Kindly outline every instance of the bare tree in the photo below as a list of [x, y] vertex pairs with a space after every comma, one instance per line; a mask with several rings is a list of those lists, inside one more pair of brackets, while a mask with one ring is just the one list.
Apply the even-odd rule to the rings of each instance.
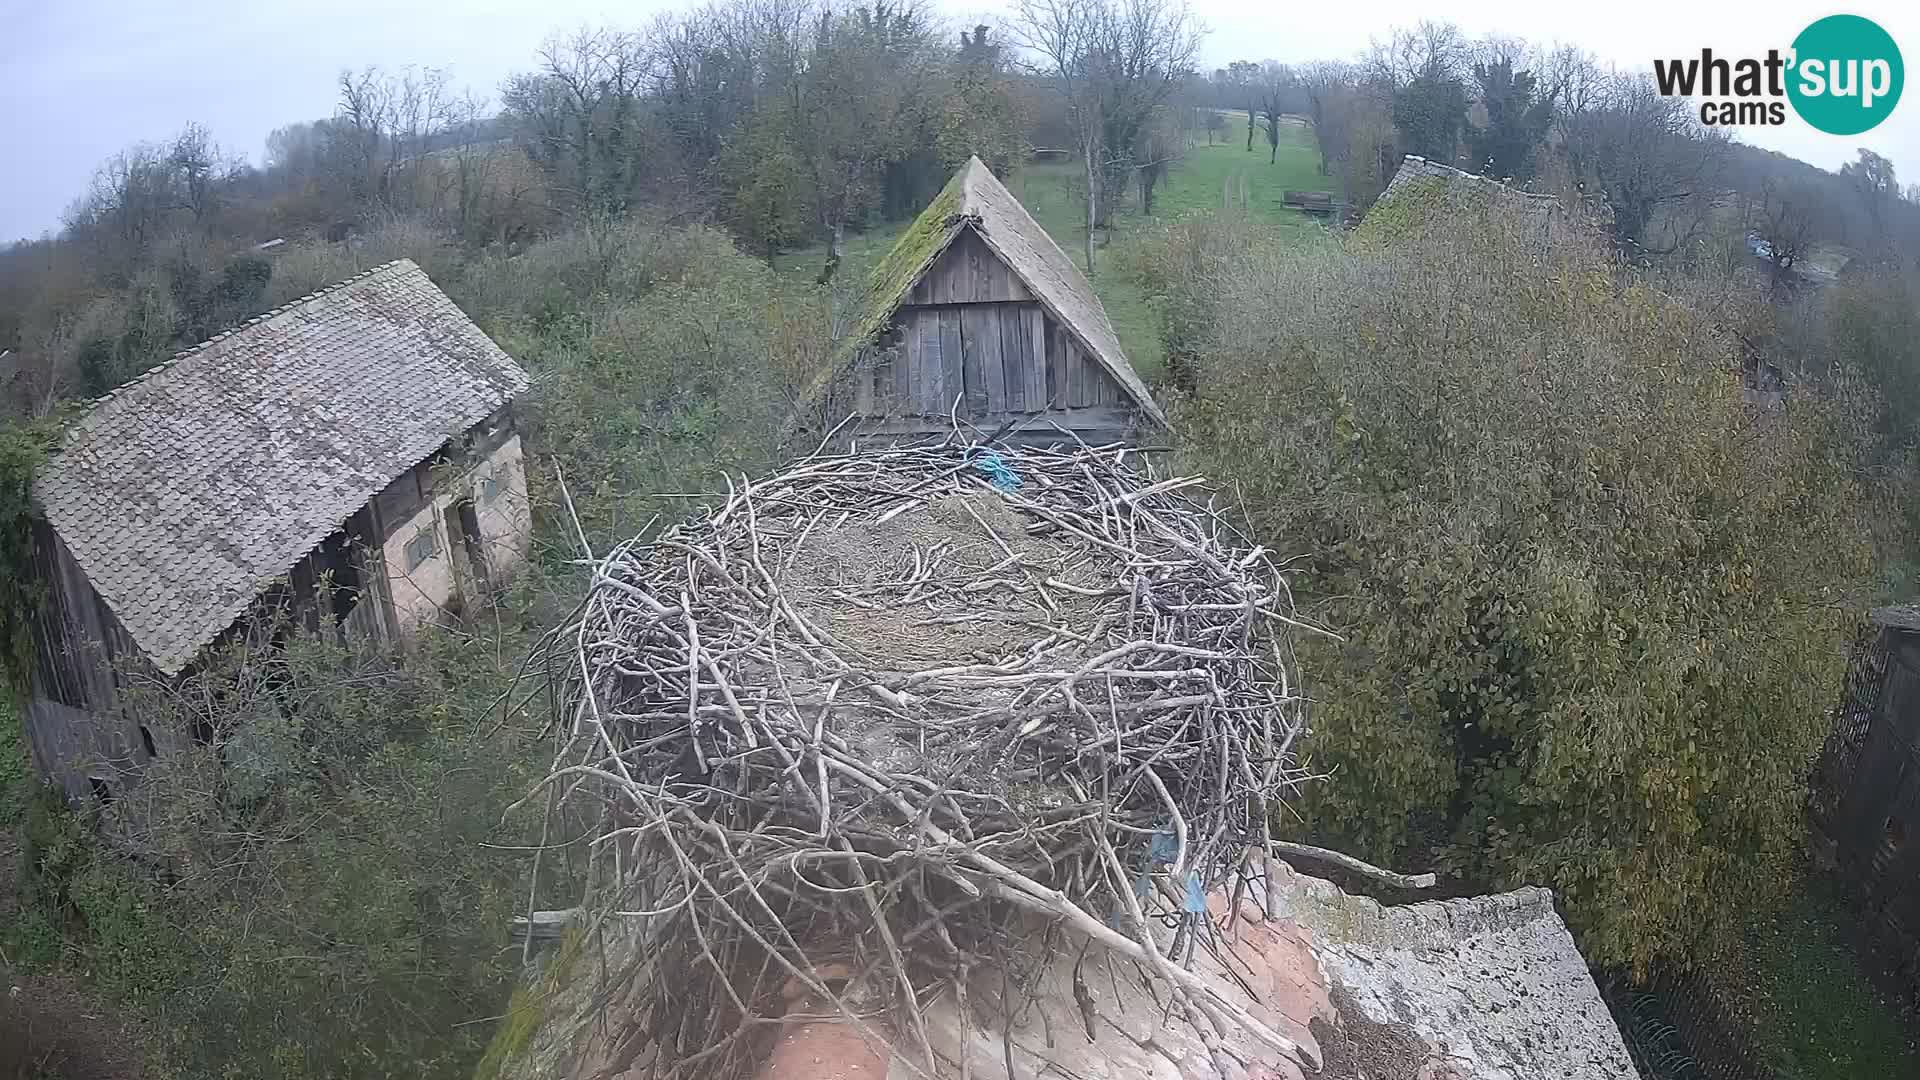
[[1147, 137], [1152, 121], [1190, 75], [1204, 30], [1183, 0], [1015, 0], [1009, 36], [1035, 56], [1035, 73], [1050, 82], [1066, 105], [1085, 170], [1087, 231], [1085, 257], [1089, 275], [1094, 272], [1095, 231], [1109, 225], [1111, 211], [1133, 171], [1159, 162]]
[[828, 255], [817, 281], [824, 285], [833, 278], [843, 255], [844, 227], [878, 201], [880, 177], [888, 162], [906, 158], [915, 120], [912, 110], [924, 97], [920, 87], [936, 68], [931, 22], [916, 7], [876, 3], [873, 7], [818, 14], [812, 47], [800, 68], [786, 86], [793, 145], [811, 177], [819, 229], [829, 242]]
[[1542, 82], [1555, 109], [1556, 121], [1563, 124], [1567, 118], [1582, 116], [1602, 104], [1611, 80], [1607, 72], [1601, 69], [1594, 57], [1576, 46], [1560, 45], [1546, 52], [1539, 60]]
[[1769, 264], [1769, 293], [1778, 297], [1790, 283], [1794, 269], [1811, 251], [1815, 240], [1815, 210], [1817, 206], [1817, 193], [1803, 186], [1790, 187], [1770, 177], [1764, 184], [1759, 204], [1751, 208], [1748, 223], [1748, 238], [1755, 254]]
[[506, 105], [537, 142], [536, 159], [549, 166], [575, 212], [588, 220], [612, 219], [627, 208], [633, 190], [634, 168], [631, 139], [638, 125], [639, 102], [651, 73], [649, 42], [635, 34], [603, 28], [581, 30], [566, 38], [551, 38], [541, 47], [541, 73], [513, 80], [503, 93]]
[[1232, 105], [1237, 108], [1244, 108], [1247, 113], [1247, 130], [1246, 151], [1252, 152], [1256, 126], [1256, 109], [1252, 91], [1258, 80], [1260, 65], [1250, 61], [1234, 61], [1218, 73], [1231, 95]]
[[161, 236], [175, 213], [188, 205], [178, 171], [169, 163], [167, 148], [143, 142], [111, 156], [95, 170], [88, 192], [67, 209], [64, 222], [75, 235], [90, 238], [104, 267], [114, 276], [128, 276]]
[[1216, 108], [1202, 108], [1201, 122], [1207, 132], [1209, 146], [1213, 145], [1217, 136], [1223, 135], [1226, 125], [1225, 116]]
[[1392, 89], [1377, 77], [1368, 75], [1365, 67], [1335, 63], [1315, 63], [1302, 69], [1302, 88], [1320, 150], [1322, 173], [1335, 178], [1352, 206], [1362, 210], [1370, 206], [1390, 180], [1400, 159], [1400, 136], [1392, 118]]
[[498, 155], [488, 144], [489, 124], [488, 100], [470, 92], [448, 100], [445, 111], [444, 127], [453, 141], [449, 147], [453, 168], [453, 181], [458, 201], [455, 216], [455, 223], [461, 237], [472, 238], [477, 230], [481, 213], [481, 202]]
[[1267, 143], [1270, 148], [1270, 164], [1276, 163], [1283, 115], [1293, 95], [1297, 92], [1298, 80], [1291, 70], [1284, 65], [1269, 61], [1262, 66], [1257, 98]]
[[1397, 90], [1422, 80], [1460, 79], [1464, 77], [1472, 52], [1470, 44], [1457, 25], [1449, 22], [1422, 21], [1414, 27], [1395, 29], [1385, 41], [1376, 40], [1371, 44], [1364, 61], [1366, 76], [1383, 82]]
[[1853, 189], [1866, 213], [1873, 235], [1861, 239], [1859, 246], [1871, 249], [1881, 256], [1888, 254], [1891, 247], [1889, 240], [1892, 212], [1901, 192], [1893, 163], [1885, 157], [1863, 147], [1859, 149], [1857, 159], [1842, 166], [1840, 174]]
[[1727, 139], [1723, 132], [1701, 127], [1688, 100], [1661, 96], [1648, 74], [1612, 74], [1588, 107], [1565, 117], [1565, 148], [1578, 181], [1603, 197], [1612, 213], [1614, 234], [1621, 244], [1650, 255], [1671, 254], [1696, 238], [1706, 225], [1711, 205], [1724, 183]]
[[172, 142], [167, 155], [167, 164], [176, 174], [182, 198], [197, 224], [204, 224], [215, 211], [217, 196], [221, 188], [240, 167], [240, 162], [222, 150], [205, 127], [191, 122]]

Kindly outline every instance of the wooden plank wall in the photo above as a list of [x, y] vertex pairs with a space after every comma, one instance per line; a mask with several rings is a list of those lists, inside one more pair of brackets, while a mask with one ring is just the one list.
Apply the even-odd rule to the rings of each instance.
[[141, 724], [119, 712], [115, 664], [141, 663], [138, 648], [94, 589], [50, 525], [40, 521], [33, 526], [36, 572], [48, 591], [36, 622], [32, 696], [25, 708], [25, 729], [36, 766], [75, 800], [93, 795], [92, 777], [107, 780], [114, 795], [125, 794], [124, 775], [145, 764], [149, 740], [164, 750], [168, 732], [142, 733]]
[[908, 306], [923, 306], [996, 302], [1032, 302], [1036, 299], [1024, 285], [974, 232], [967, 230], [962, 232], [936, 263], [927, 272], [904, 302]]
[[1122, 386], [1078, 344], [999, 257], [973, 232], [965, 230], [927, 272], [896, 313], [889, 330], [855, 367], [851, 399], [856, 414], [866, 419], [861, 431], [897, 434], [946, 429], [953, 411], [978, 426], [996, 426], [1008, 420], [1033, 420], [1038, 413], [1071, 430], [1109, 434], [1130, 429], [1133, 403]]
[[984, 302], [903, 308], [896, 318], [897, 344], [878, 353], [858, 375], [854, 406], [862, 416], [947, 416], [960, 396], [959, 414], [973, 419], [1131, 404], [1123, 388], [1037, 303]]

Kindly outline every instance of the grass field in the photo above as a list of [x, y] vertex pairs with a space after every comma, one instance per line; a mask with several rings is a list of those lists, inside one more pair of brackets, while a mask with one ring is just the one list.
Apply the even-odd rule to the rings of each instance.
[[1735, 1025], [1775, 1066], [1777, 1075], [1805, 1080], [1845, 1080], [1920, 1076], [1920, 1046], [1864, 977], [1844, 928], [1853, 916], [1825, 881], [1810, 877], [1802, 880], [1782, 909], [1756, 912], [1738, 952], [1715, 962], [1709, 976], [1733, 1007]]
[[[1240, 115], [1239, 139], [1208, 145], [1203, 138], [1190, 144], [1186, 153], [1156, 189], [1153, 219], [1165, 221], [1196, 212], [1242, 208], [1252, 219], [1280, 225], [1283, 233], [1304, 243], [1326, 234], [1322, 224], [1282, 205], [1284, 190], [1327, 190], [1330, 181], [1318, 173], [1318, 152], [1310, 129], [1305, 124], [1284, 126], [1275, 161], [1269, 164], [1269, 148], [1259, 135], [1253, 152], [1246, 151], [1244, 117]], [[1093, 284], [1129, 358], [1144, 379], [1154, 382], [1163, 370], [1164, 354], [1149, 298], [1137, 283], [1118, 270], [1128, 244], [1144, 223], [1136, 191], [1131, 191], [1096, 251]], [[1079, 163], [1027, 165], [1008, 180], [1008, 187], [1072, 260], [1083, 267], [1085, 234], [1084, 179]], [[847, 236], [842, 274], [862, 275], [889, 250], [905, 222]], [[823, 248], [810, 248], [779, 256], [780, 272], [798, 284], [813, 282], [824, 256]]]

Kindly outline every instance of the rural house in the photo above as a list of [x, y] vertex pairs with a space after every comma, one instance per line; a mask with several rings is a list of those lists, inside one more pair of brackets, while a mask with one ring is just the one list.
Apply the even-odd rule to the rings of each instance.
[[35, 477], [35, 558], [44, 586], [25, 724], [35, 763], [72, 797], [112, 797], [126, 778], [187, 733], [153, 730], [119, 706], [127, 678], [173, 679], [190, 670], [208, 647], [270, 613], [291, 611], [312, 628], [334, 618], [353, 635], [393, 641], [486, 589], [526, 557], [531, 528], [522, 455], [511, 406], [528, 377], [411, 262], [401, 259], [303, 298], [191, 348], [97, 401], [68, 427], [60, 447]]
[[857, 417], [849, 432], [856, 437], [903, 439], [947, 433], [956, 420], [1013, 441], [1054, 441], [1063, 429], [1090, 444], [1134, 441], [1141, 427], [1164, 427], [1165, 416], [1129, 363], [1090, 282], [978, 157], [970, 159], [906, 231], [870, 279], [860, 338], [866, 345], [836, 388], [834, 409]]

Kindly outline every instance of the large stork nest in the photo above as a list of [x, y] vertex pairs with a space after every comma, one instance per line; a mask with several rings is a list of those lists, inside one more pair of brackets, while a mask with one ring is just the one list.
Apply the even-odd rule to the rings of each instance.
[[[804, 458], [770, 477], [734, 485], [722, 504], [648, 543], [633, 540], [598, 559], [577, 622], [555, 637], [548, 663], [566, 744], [548, 790], [594, 812], [603, 870], [588, 908], [638, 940], [628, 969], [606, 973], [646, 1037], [628, 1051], [660, 1076], [748, 1075], [797, 993], [891, 1044], [914, 1073], [940, 1071], [919, 1019], [939, 995], [965, 995], [969, 972], [993, 966], [1013, 991], [1055, 951], [1094, 942], [1138, 964], [1217, 1055], [1219, 1034], [1238, 1024], [1283, 1052], [1292, 1045], [1185, 969], [1181, 956], [1216, 944], [1203, 897], [1242, 889], [1282, 798], [1299, 778], [1289, 753], [1304, 716], [1287, 641], [1296, 620], [1280, 569], [1197, 499], [1198, 478], [1157, 478], [1129, 451], [962, 447], [949, 444]], [[1149, 931], [1149, 918], [1178, 922], [1170, 950]]]

